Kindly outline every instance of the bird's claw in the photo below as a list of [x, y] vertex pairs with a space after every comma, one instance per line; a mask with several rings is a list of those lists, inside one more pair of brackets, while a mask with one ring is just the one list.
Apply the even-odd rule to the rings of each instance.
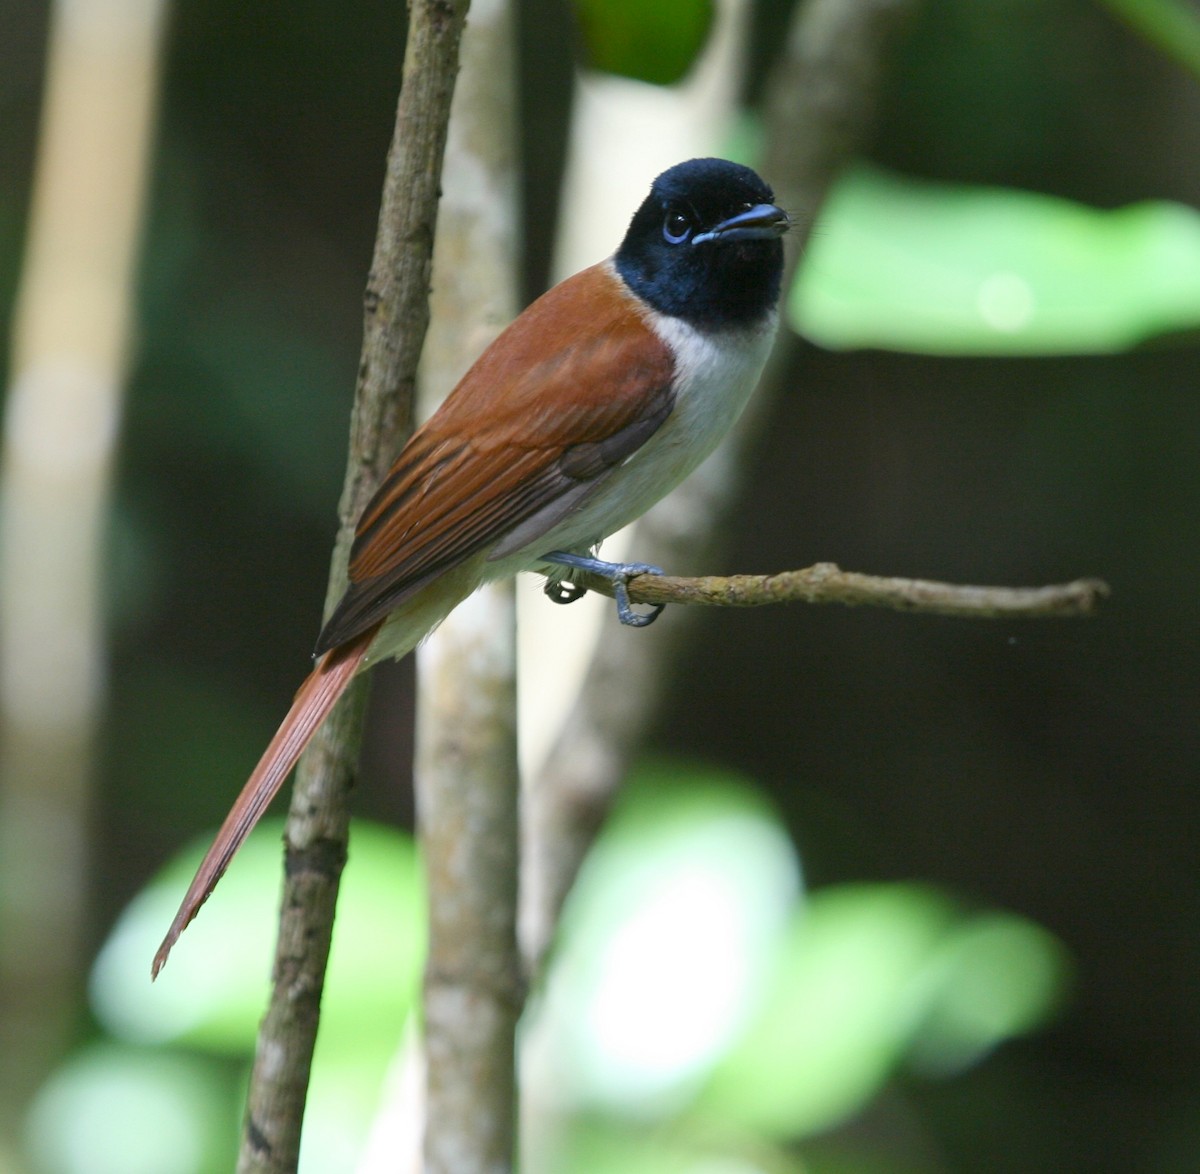
[[543, 588], [545, 595], [553, 602], [560, 605], [566, 605], [574, 602], [587, 594], [587, 589], [581, 586], [560, 580], [548, 579]]
[[[651, 605], [651, 610], [644, 612], [635, 612], [628, 597], [627, 581], [624, 577], [613, 580], [614, 593], [619, 621], [625, 625], [639, 628], [648, 626], [654, 622], [665, 608], [665, 604]], [[647, 571], [638, 571], [637, 574], [652, 573]], [[662, 574], [662, 570], [653, 573]]]
[[[544, 556], [545, 561], [596, 574], [606, 578], [613, 586], [619, 621], [624, 625], [638, 628], [650, 625], [665, 608], [665, 604], [654, 605], [648, 612], [635, 612], [628, 596], [628, 583], [630, 579], [643, 574], [663, 575], [662, 568], [644, 563], [612, 563], [593, 557], [558, 551], [553, 551]], [[547, 582], [545, 589], [547, 596], [558, 603], [570, 603], [585, 593], [587, 589], [558, 582]]]

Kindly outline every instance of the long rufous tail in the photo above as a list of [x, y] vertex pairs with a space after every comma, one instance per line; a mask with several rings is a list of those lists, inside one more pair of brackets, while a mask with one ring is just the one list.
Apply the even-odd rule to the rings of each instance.
[[324, 654], [298, 691], [288, 713], [232, 807], [194, 877], [152, 964], [152, 978], [157, 977], [177, 939], [214, 889], [232, 859], [283, 784], [290, 771], [355, 674], [380, 626], [376, 624], [364, 633]]

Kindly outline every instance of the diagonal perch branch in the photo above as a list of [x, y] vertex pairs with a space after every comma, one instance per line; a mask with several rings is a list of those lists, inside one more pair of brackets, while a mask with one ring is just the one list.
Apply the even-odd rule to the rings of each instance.
[[[835, 563], [821, 562], [804, 569], [765, 575], [708, 576], [689, 578], [643, 575], [630, 580], [628, 589], [631, 602], [647, 604], [701, 604], [730, 607], [744, 607], [793, 602], [879, 607], [892, 610], [979, 619], [1046, 618], [1085, 617], [1095, 615], [1111, 590], [1102, 580], [1087, 578], [1061, 584], [1024, 588], [951, 584], [928, 580], [878, 576], [841, 570]], [[580, 572], [570, 577], [577, 585], [611, 596], [614, 590], [604, 578]]]

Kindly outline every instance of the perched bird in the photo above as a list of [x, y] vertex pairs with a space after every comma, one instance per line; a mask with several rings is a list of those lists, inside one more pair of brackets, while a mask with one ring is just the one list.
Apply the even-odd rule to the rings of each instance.
[[750, 168], [709, 157], [680, 163], [657, 177], [613, 256], [562, 282], [529, 306], [487, 349], [430, 419], [413, 434], [359, 519], [349, 564], [350, 586], [318, 636], [315, 665], [209, 849], [153, 962], [156, 976], [183, 928], [189, 923], [353, 676], [381, 659], [404, 656], [460, 602], [486, 581], [533, 569], [548, 575], [547, 593], [564, 603], [582, 593], [560, 582], [578, 569], [601, 573], [614, 583], [621, 622], [644, 626], [658, 613], [634, 613], [624, 587], [628, 578], [657, 568], [601, 562], [591, 554], [603, 539], [640, 516], [702, 462], [736, 421], [759, 377], [775, 333], [788, 215], [774, 203], [773, 192]]

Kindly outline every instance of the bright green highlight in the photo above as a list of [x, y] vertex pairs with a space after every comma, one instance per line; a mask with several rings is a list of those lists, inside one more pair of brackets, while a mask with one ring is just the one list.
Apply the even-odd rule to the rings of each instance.
[[[1008, 912], [967, 910], [941, 889], [919, 884], [852, 884], [804, 892], [796, 852], [774, 809], [748, 779], [688, 765], [655, 763], [633, 777], [570, 896], [548, 980], [537, 988], [520, 1032], [526, 1097], [541, 1113], [528, 1168], [559, 1173], [780, 1174], [803, 1169], [804, 1139], [864, 1113], [902, 1067], [936, 1080], [961, 1072], [1007, 1040], [1038, 1027], [1060, 1004], [1069, 968], [1062, 946], [1041, 927]], [[278, 899], [281, 820], [258, 829], [152, 987], [148, 962], [205, 845], [199, 842], [159, 876], [120, 918], [92, 973], [93, 1009], [110, 1038], [76, 1051], [42, 1088], [29, 1119], [31, 1147], [49, 1174], [205, 1174], [229, 1167], [258, 1020], [265, 1002]], [[424, 946], [424, 900], [414, 844], [400, 833], [356, 822], [342, 891], [299, 1166], [303, 1174], [358, 1168], [371, 1138], [407, 1127], [394, 1091], [411, 1033]]]
[[945, 1073], [968, 1066], [1004, 1040], [1028, 1030], [1046, 1018], [1060, 1000], [1067, 963], [1063, 950], [1049, 934], [1023, 919], [1001, 914], [967, 915], [939, 890], [918, 884], [840, 885], [811, 894], [807, 909], [796, 916], [785, 937], [770, 986], [745, 1034], [719, 1065], [701, 1103], [707, 1112], [727, 1116], [741, 1128], [781, 1138], [802, 1136], [833, 1127], [860, 1110], [901, 1062], [918, 1060], [925, 1071]]
[[40, 1174], [222, 1174], [232, 1168], [236, 1157], [236, 1138], [241, 1109], [238, 1092], [220, 1065], [208, 1058], [104, 1042], [81, 1049], [60, 1066], [38, 1093], [27, 1119], [28, 1148]]
[[[250, 1052], [267, 999], [279, 899], [283, 820], [264, 820], [253, 833], [194, 922], [182, 936], [156, 983], [149, 983], [149, 962], [208, 843], [207, 836], [197, 841], [133, 901], [117, 923], [92, 972], [91, 995], [96, 1016], [114, 1035], [138, 1043], [179, 1043], [208, 1050], [238, 1054]], [[393, 1047], [404, 1026], [417, 991], [424, 948], [423, 894], [414, 845], [406, 835], [365, 823], [354, 824], [349, 863], [343, 875], [338, 914], [322, 1013], [322, 1038], [347, 1047], [385, 1037]]]
[[1200, 324], [1200, 212], [1161, 200], [1105, 211], [1026, 191], [919, 182], [860, 165], [836, 186], [815, 226], [798, 279], [790, 291], [787, 310], [794, 329], [820, 345], [838, 349], [877, 348], [945, 355], [1040, 355], [1120, 352], [1167, 333], [1195, 330]]

